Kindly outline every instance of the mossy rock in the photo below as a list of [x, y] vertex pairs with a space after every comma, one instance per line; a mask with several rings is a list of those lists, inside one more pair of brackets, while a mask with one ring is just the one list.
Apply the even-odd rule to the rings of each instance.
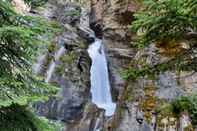
[[48, 52], [52, 53], [52, 52], [56, 51], [57, 48], [55, 44], [50, 44], [48, 47]]
[[148, 85], [148, 86], [144, 88], [145, 97], [144, 97], [142, 101], [141, 99], [140, 106], [141, 110], [144, 112], [144, 116], [146, 121], [149, 123], [151, 122], [152, 118], [152, 113], [154, 113], [156, 108], [158, 98], [157, 100], [157, 97], [155, 95], [155, 87], [153, 86]]
[[68, 64], [72, 64], [77, 57], [77, 55], [74, 51], [70, 51], [72, 52], [69, 52], [61, 57], [60, 56], [60, 61], [63, 63]]

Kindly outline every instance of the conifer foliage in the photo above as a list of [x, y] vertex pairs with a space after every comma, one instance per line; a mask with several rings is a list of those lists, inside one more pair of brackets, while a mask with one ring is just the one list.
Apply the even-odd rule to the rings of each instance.
[[189, 33], [193, 33], [197, 31], [197, 0], [144, 0], [144, 4], [142, 9], [138, 12], [135, 15], [136, 20], [132, 23], [132, 29], [135, 31], [139, 31], [141, 32], [138, 38], [138, 46], [142, 46], [147, 45], [154, 42], [163, 41], [168, 41], [174, 39], [180, 39], [184, 37]]
[[[155, 46], [167, 50], [166, 52], [171, 49], [178, 51], [168, 57], [171, 59], [155, 65], [146, 65], [138, 70], [135, 60], [133, 63], [135, 68], [131, 67], [127, 70], [123, 72], [124, 78], [127, 79], [133, 78], [135, 79], [142, 76], [153, 76], [160, 73], [168, 70], [181, 71], [197, 71], [197, 59], [196, 55], [197, 45], [196, 47], [197, 41], [197, 0], [144, 0], [143, 3], [142, 8], [134, 14], [135, 18], [131, 25], [131, 31], [136, 32], [137, 37], [133, 38], [133, 44], [137, 47], [142, 48], [149, 47], [150, 44], [155, 44]], [[181, 42], [184, 42], [188, 48], [182, 48]]]
[[[7, 131], [41, 131], [36, 127], [35, 120], [40, 120], [34, 116], [28, 109], [27, 105], [32, 102], [40, 100], [46, 100], [49, 95], [53, 95], [57, 90], [55, 87], [44, 84], [41, 79], [34, 76], [31, 70], [32, 63], [38, 49], [41, 44], [47, 43], [47, 40], [41, 40], [43, 34], [47, 35], [49, 39], [51, 35], [58, 30], [57, 27], [41, 18], [37, 17], [26, 16], [22, 16], [18, 14], [13, 10], [11, 5], [9, 1], [4, 0], [4, 1], [1, 0], [0, 3], [0, 130]], [[17, 123], [17, 120], [23, 122], [23, 125]], [[24, 120], [21, 119], [24, 118]]]

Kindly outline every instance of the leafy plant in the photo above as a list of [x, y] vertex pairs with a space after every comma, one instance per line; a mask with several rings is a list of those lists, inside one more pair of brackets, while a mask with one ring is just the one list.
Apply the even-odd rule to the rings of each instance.
[[197, 125], [197, 96], [195, 93], [194, 95], [188, 96], [183, 96], [177, 99], [172, 102], [173, 112], [179, 116], [182, 112], [186, 112], [185, 111], [189, 113], [190, 119], [191, 117], [192, 123], [193, 125]]

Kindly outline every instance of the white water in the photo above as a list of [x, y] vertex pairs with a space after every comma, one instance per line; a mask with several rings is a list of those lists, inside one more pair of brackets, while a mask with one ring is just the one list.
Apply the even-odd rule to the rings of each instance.
[[38, 74], [42, 68], [43, 67], [41, 67], [43, 63], [45, 58], [46, 58], [46, 55], [42, 55], [38, 57], [37, 62], [37, 63], [33, 65], [33, 70], [35, 74]]
[[56, 64], [56, 60], [57, 62], [61, 56], [62, 56], [65, 51], [65, 48], [62, 46], [55, 54], [54, 59], [51, 63], [48, 70], [47, 71], [45, 82], [47, 82], [47, 84], [50, 80], [55, 69]]
[[116, 106], [116, 104], [112, 102], [111, 92], [110, 89], [110, 85], [109, 80], [107, 63], [106, 58], [102, 44], [102, 40], [98, 39], [96, 39], [94, 43], [89, 46], [88, 52], [92, 60], [91, 73], [91, 84], [92, 102], [94, 103], [100, 108], [105, 109], [105, 115], [107, 116], [111, 116], [114, 114]]

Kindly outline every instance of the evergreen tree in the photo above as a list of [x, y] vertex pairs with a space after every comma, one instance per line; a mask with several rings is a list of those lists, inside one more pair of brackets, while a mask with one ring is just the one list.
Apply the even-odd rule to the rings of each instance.
[[141, 31], [140, 35], [138, 35], [138, 46], [144, 46], [153, 43], [153, 42], [172, 41], [172, 39], [180, 39], [197, 38], [197, 21], [196, 23], [197, 17], [197, 0], [144, 0], [144, 3], [142, 9], [138, 12], [135, 15], [136, 20], [132, 23], [132, 29], [135, 31]]
[[[34, 76], [31, 70], [32, 63], [40, 45], [45, 44], [49, 41], [51, 36], [58, 30], [58, 26], [52, 23], [47, 22], [43, 19], [38, 17], [22, 16], [16, 13], [15, 12], [8, 1], [0, 1], [0, 130], [5, 131], [42, 131], [41, 127], [38, 123], [42, 122], [41, 121], [32, 114], [28, 107], [28, 104], [36, 101], [45, 100], [51, 95], [56, 94], [57, 88], [48, 85], [44, 83], [41, 79]], [[48, 36], [48, 40], [42, 40], [43, 33]], [[36, 125], [37, 121], [39, 121]]]
[[156, 47], [173, 48], [180, 47], [180, 41], [185, 41], [189, 48], [183, 50], [183, 51], [173, 54], [173, 57], [170, 57], [169, 61], [155, 65], [150, 66], [146, 64], [142, 69], [138, 69], [131, 67], [123, 73], [126, 79], [132, 78], [136, 79], [137, 77], [149, 75], [152, 76], [161, 72], [169, 70], [186, 71], [197, 71], [196, 42], [197, 44], [197, 0], [144, 0], [142, 8], [134, 14], [135, 19], [132, 23], [131, 28], [132, 31], [136, 32], [137, 36], [134, 39], [134, 45], [140, 48], [148, 47], [149, 45], [155, 43]]

